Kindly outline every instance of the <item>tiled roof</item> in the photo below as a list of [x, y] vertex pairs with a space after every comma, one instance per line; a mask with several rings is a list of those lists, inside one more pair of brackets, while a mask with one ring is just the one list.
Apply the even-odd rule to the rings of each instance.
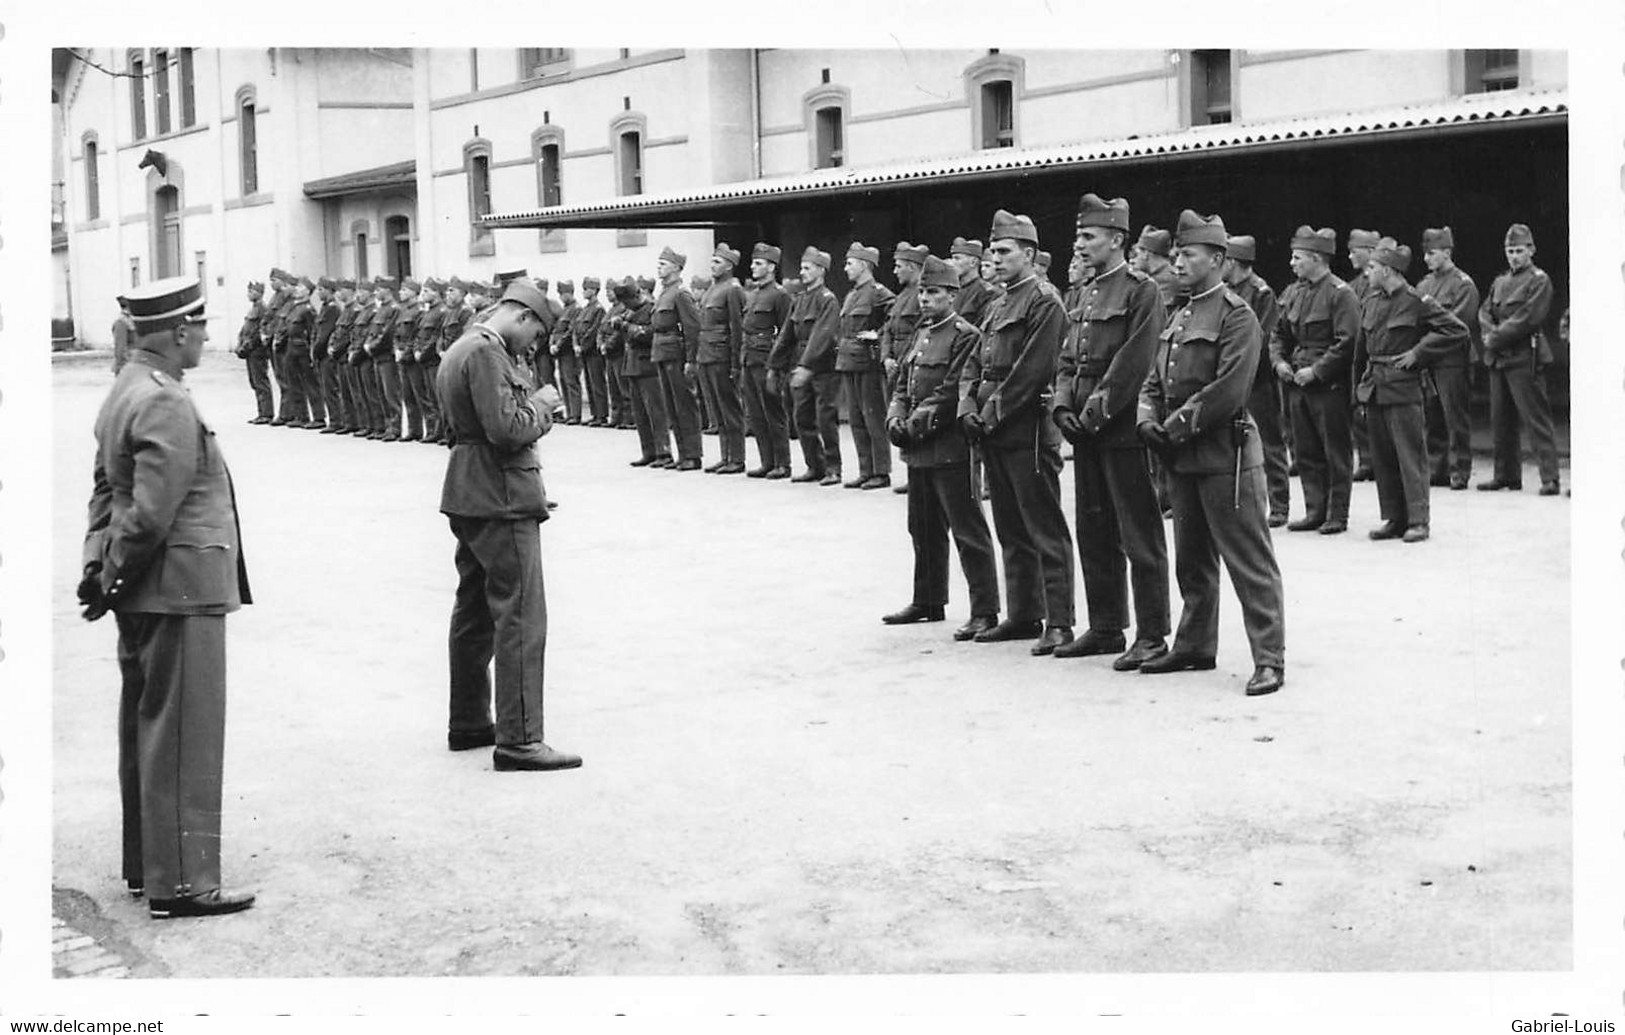
[[416, 160], [405, 161], [306, 182], [303, 187], [303, 193], [310, 198], [319, 199], [375, 192], [388, 189], [405, 187], [416, 188]]
[[1351, 137], [1445, 132], [1492, 123], [1548, 122], [1567, 118], [1567, 90], [1549, 89], [1475, 94], [1436, 102], [1277, 120], [1195, 127], [1164, 133], [1036, 148], [983, 150], [951, 157], [858, 168], [837, 168], [723, 184], [693, 190], [628, 197], [486, 216], [483, 223], [498, 228], [569, 226], [652, 225], [696, 213], [777, 198], [839, 194], [907, 185], [977, 179], [1078, 165], [1141, 161], [1263, 148], [1307, 146]]

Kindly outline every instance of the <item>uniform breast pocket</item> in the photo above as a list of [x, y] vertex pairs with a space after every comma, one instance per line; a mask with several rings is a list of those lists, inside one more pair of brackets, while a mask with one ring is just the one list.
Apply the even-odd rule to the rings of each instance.
[[224, 528], [205, 526], [180, 526], [172, 530], [165, 543], [155, 589], [160, 599], [176, 603], [201, 606], [223, 604], [232, 599], [236, 569], [232, 533]]
[[1219, 349], [1216, 339], [1193, 337], [1181, 341], [1170, 360], [1170, 374], [1174, 387], [1174, 395], [1179, 398], [1185, 398], [1209, 384], [1216, 378]]

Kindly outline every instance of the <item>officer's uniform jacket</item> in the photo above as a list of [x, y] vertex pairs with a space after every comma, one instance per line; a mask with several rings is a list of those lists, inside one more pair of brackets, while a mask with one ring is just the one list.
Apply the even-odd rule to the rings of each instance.
[[312, 356], [316, 359], [327, 358], [331, 347], [332, 336], [336, 328], [340, 308], [336, 302], [329, 301], [324, 304], [320, 304], [316, 319], [314, 338], [312, 344]]
[[392, 335], [393, 344], [397, 361], [404, 364], [416, 363], [415, 349], [419, 325], [424, 309], [420, 300], [415, 297], [412, 301], [399, 306]]
[[572, 297], [571, 301], [564, 304], [549, 334], [549, 350], [552, 355], [559, 356], [574, 353], [574, 328], [575, 318], [579, 309], [579, 303]]
[[958, 416], [979, 413], [986, 430], [985, 444], [1006, 449], [1036, 449], [1040, 441], [1058, 449], [1060, 435], [1049, 419], [1049, 401], [1065, 327], [1066, 317], [1059, 300], [1039, 290], [1037, 277], [1031, 274], [992, 302], [984, 319], [979, 347], [967, 361], [961, 380]]
[[529, 519], [546, 520], [548, 516], [540, 462], [534, 444], [551, 426], [550, 416], [531, 403], [531, 381], [523, 365], [512, 357], [500, 336], [481, 323], [469, 328], [444, 355], [435, 381], [445, 426], [454, 442], [444, 479], [440, 511], [451, 516], [508, 520]]
[[654, 302], [651, 323], [653, 334], [652, 358], [655, 363], [674, 361], [690, 364], [697, 362], [699, 338], [699, 310], [693, 295], [677, 280], [657, 288], [659, 293]]
[[788, 321], [791, 308], [791, 299], [787, 291], [774, 279], [764, 284], [757, 284], [747, 289], [744, 311], [742, 315], [742, 367], [767, 367], [781, 329]]
[[932, 324], [920, 321], [899, 362], [899, 371], [887, 418], [905, 421], [911, 440], [901, 451], [904, 462], [915, 467], [938, 467], [969, 464], [969, 446], [956, 424], [960, 373], [980, 343], [980, 335], [973, 324], [953, 312]]
[[881, 332], [879, 356], [883, 363], [887, 358], [897, 360], [912, 347], [915, 331], [920, 324], [922, 318], [919, 300], [919, 284], [909, 284], [896, 294]]
[[597, 354], [599, 330], [603, 323], [606, 310], [596, 301], [588, 302], [584, 301], [579, 303], [571, 321], [571, 335], [576, 353], [582, 356]]
[[[1422, 369], [1438, 357], [1464, 349], [1468, 335], [1466, 324], [1406, 283], [1389, 296], [1373, 285], [1362, 312], [1362, 332], [1358, 344], [1357, 369], [1363, 371], [1355, 391], [1359, 402], [1379, 405], [1422, 404]], [[1395, 359], [1414, 350], [1419, 365], [1404, 371], [1392, 365]]]
[[988, 284], [978, 276], [973, 276], [969, 281], [961, 285], [956, 296], [955, 311], [963, 318], [974, 325], [980, 327], [987, 306], [994, 295]]
[[1485, 366], [1504, 369], [1528, 366], [1535, 362], [1536, 333], [1540, 330], [1549, 312], [1553, 292], [1549, 276], [1532, 263], [1517, 272], [1505, 271], [1495, 278], [1478, 314]]
[[804, 367], [816, 374], [835, 371], [836, 349], [840, 331], [841, 316], [840, 304], [826, 284], [822, 284], [815, 290], [803, 289], [792, 301], [790, 312], [781, 329], [777, 344], [769, 358], [769, 368], [782, 372], [797, 366]]
[[263, 343], [260, 337], [260, 328], [264, 315], [264, 306], [261, 300], [253, 300], [239, 332], [236, 351], [239, 356], [246, 356], [262, 349]]
[[[1231, 287], [1252, 309], [1259, 322], [1261, 342], [1270, 342], [1279, 316], [1279, 306], [1274, 290], [1256, 273], [1250, 273], [1247, 279]], [[1268, 348], [1261, 348], [1259, 364], [1255, 380], [1259, 384], [1269, 383], [1275, 377]]]
[[309, 302], [295, 302], [291, 306], [285, 319], [283, 335], [286, 345], [291, 348], [309, 350], [314, 334], [316, 315]]
[[657, 370], [653, 356], [653, 328], [654, 302], [646, 299], [628, 306], [624, 324], [624, 333], [627, 349], [624, 371], [628, 377], [644, 377], [656, 374]]
[[842, 301], [839, 316], [839, 335], [834, 368], [837, 372], [860, 372], [874, 369], [878, 363], [880, 330], [886, 321], [890, 307], [895, 297], [889, 289], [872, 280], [850, 290]]
[[110, 608], [116, 612], [222, 616], [252, 601], [240, 548], [239, 523], [229, 473], [215, 437], [183, 385], [177, 361], [138, 347], [115, 381], [98, 414], [94, 430], [98, 445], [83, 562], [102, 564], [101, 586]]
[[430, 306], [423, 306], [418, 319], [416, 336], [412, 349], [415, 361], [421, 364], [438, 362], [441, 327], [446, 315], [447, 307], [443, 302]]
[[1117, 448], [1144, 448], [1136, 433], [1136, 415], [1141, 388], [1156, 353], [1164, 315], [1157, 286], [1149, 276], [1123, 263], [1079, 290], [1077, 308], [1068, 314], [1068, 326], [1059, 357], [1053, 410], [1076, 413], [1087, 432], [1100, 437], [1099, 445]]
[[1306, 368], [1313, 369], [1316, 380], [1306, 387], [1311, 389], [1346, 383], [1360, 324], [1359, 302], [1349, 286], [1332, 274], [1328, 273], [1315, 282], [1299, 279], [1285, 289], [1280, 299], [1280, 314], [1269, 343], [1271, 365], [1284, 360], [1296, 371]]
[[698, 362], [702, 364], [728, 363], [730, 370], [737, 371], [740, 367], [743, 342], [743, 314], [745, 306], [745, 294], [737, 279], [731, 276], [716, 281], [704, 292], [699, 304], [700, 327], [698, 353]]
[[1469, 358], [1478, 356], [1479, 323], [1477, 316], [1480, 303], [1479, 293], [1472, 278], [1457, 267], [1452, 266], [1448, 271], [1430, 272], [1415, 286], [1418, 293], [1431, 297], [1442, 307], [1463, 322], [1468, 329], [1469, 341], [1460, 347], [1448, 350], [1445, 354], [1429, 361], [1428, 365], [1435, 368], [1466, 367]]
[[365, 346], [367, 354], [376, 360], [393, 360], [394, 330], [400, 307], [396, 301], [376, 302], [370, 316], [368, 333]]
[[1178, 474], [1215, 474], [1235, 471], [1237, 442], [1242, 445], [1242, 468], [1262, 465], [1262, 448], [1252, 419], [1246, 409], [1261, 348], [1259, 323], [1250, 306], [1241, 297], [1221, 283], [1170, 313], [1157, 355], [1140, 394], [1138, 421], [1162, 423], [1173, 447], [1166, 461], [1169, 469]]

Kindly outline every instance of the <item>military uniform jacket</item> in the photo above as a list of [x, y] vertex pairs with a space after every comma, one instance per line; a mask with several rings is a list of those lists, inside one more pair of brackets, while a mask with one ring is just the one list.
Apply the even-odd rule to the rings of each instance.
[[1177, 276], [1171, 265], [1166, 265], [1156, 272], [1149, 275], [1157, 287], [1165, 313], [1175, 307], [1181, 301], [1181, 290]]
[[628, 377], [653, 376], [657, 371], [652, 355], [653, 331], [652, 325], [654, 306], [652, 301], [646, 300], [628, 307], [625, 318], [624, 333], [627, 349], [624, 371]]
[[245, 356], [261, 349], [263, 345], [260, 336], [260, 326], [265, 312], [261, 301], [255, 300], [251, 304], [239, 333], [236, 351], [239, 356]]
[[[1279, 307], [1275, 293], [1268, 283], [1255, 273], [1251, 273], [1247, 279], [1230, 288], [1251, 307], [1259, 322], [1261, 342], [1270, 342], [1279, 316]], [[1274, 376], [1268, 348], [1261, 348], [1258, 368], [1255, 380], [1258, 384], [1268, 383]]]
[[398, 362], [409, 364], [416, 362], [415, 348], [419, 324], [424, 311], [422, 303], [415, 298], [411, 302], [401, 304], [398, 309], [392, 335], [395, 356]]
[[447, 306], [441, 320], [440, 334], [432, 362], [438, 361], [463, 334], [469, 323], [472, 316], [472, 308], [465, 302], [455, 307]]
[[296, 302], [291, 307], [286, 318], [284, 335], [287, 345], [294, 348], [309, 349], [314, 335], [316, 315], [309, 302]]
[[654, 301], [651, 320], [653, 339], [652, 360], [656, 362], [678, 361], [691, 364], [697, 362], [699, 337], [699, 310], [693, 295], [676, 280], [672, 284], [660, 286], [658, 295]]
[[392, 361], [394, 357], [393, 350], [395, 325], [399, 312], [399, 305], [394, 302], [383, 302], [375, 305], [370, 317], [366, 342], [366, 353], [377, 361]]
[[340, 307], [335, 303], [330, 301], [318, 307], [312, 349], [312, 356], [318, 359], [325, 358], [329, 353], [332, 336], [336, 328]]
[[274, 341], [278, 317], [286, 298], [282, 292], [277, 292], [264, 302], [261, 310], [260, 335], [263, 347], [271, 347]]
[[920, 323], [900, 360], [899, 373], [887, 417], [905, 420], [912, 440], [902, 451], [903, 462], [916, 467], [937, 467], [969, 464], [969, 445], [955, 423], [959, 396], [959, 378], [965, 365], [980, 343], [980, 334], [972, 324], [952, 312], [947, 317], [932, 324]]
[[1478, 356], [1478, 343], [1479, 325], [1477, 317], [1480, 301], [1479, 293], [1471, 277], [1453, 265], [1450, 270], [1425, 275], [1415, 288], [1420, 294], [1431, 297], [1442, 307], [1463, 322], [1468, 329], [1469, 341], [1461, 347], [1449, 350], [1443, 355], [1429, 361], [1427, 365], [1437, 368], [1454, 367], [1465, 368], [1470, 357]]
[[376, 301], [364, 300], [355, 304], [350, 336], [349, 357], [351, 364], [358, 365], [370, 358], [366, 347], [371, 333], [371, 325], [377, 309]]
[[1068, 314], [1069, 323], [1059, 358], [1053, 410], [1075, 412], [1088, 432], [1102, 437], [1099, 444], [1116, 448], [1144, 448], [1135, 430], [1140, 390], [1156, 353], [1164, 315], [1155, 281], [1124, 263], [1080, 289], [1079, 308]]
[[769, 358], [769, 368], [783, 372], [793, 366], [805, 367], [814, 373], [827, 373], [835, 370], [836, 348], [840, 324], [840, 305], [827, 285], [822, 284], [815, 290], [804, 290], [793, 299], [789, 314], [780, 331], [778, 342]]
[[474, 324], [444, 354], [435, 383], [445, 423], [454, 442], [446, 470], [440, 506], [441, 513], [456, 516], [502, 520], [547, 519], [546, 500], [535, 443], [548, 429], [551, 419], [531, 402], [531, 383], [522, 365], [512, 357], [500, 336], [482, 324]]
[[895, 296], [889, 289], [873, 280], [851, 289], [842, 301], [839, 316], [839, 337], [834, 368], [838, 372], [859, 372], [873, 369], [878, 361], [880, 332]]
[[596, 347], [600, 354], [611, 359], [622, 356], [624, 352], [624, 331], [623, 324], [626, 311], [626, 305], [617, 299], [612, 304], [599, 324], [596, 333]]
[[1235, 471], [1237, 443], [1242, 442], [1242, 468], [1261, 466], [1263, 455], [1256, 427], [1246, 409], [1261, 348], [1259, 323], [1248, 303], [1221, 283], [1175, 310], [1161, 336], [1161, 346], [1140, 395], [1139, 420], [1162, 423], [1174, 448], [1167, 461], [1170, 470], [1182, 474], [1215, 474]]
[[101, 585], [112, 611], [182, 615], [223, 615], [252, 601], [240, 547], [239, 523], [229, 473], [212, 429], [205, 423], [180, 380], [181, 371], [176, 361], [137, 347], [115, 381], [94, 423], [97, 451], [82, 561], [101, 563]]
[[912, 283], [898, 292], [891, 306], [881, 333], [879, 355], [881, 360], [900, 359], [913, 345], [915, 331], [919, 326], [922, 318], [919, 300], [919, 286]]
[[1364, 270], [1356, 271], [1355, 276], [1347, 280], [1348, 285], [1359, 303], [1363, 306], [1373, 289]]
[[[1406, 284], [1390, 295], [1373, 286], [1362, 312], [1362, 333], [1357, 344], [1356, 368], [1362, 371], [1355, 393], [1359, 402], [1379, 405], [1422, 404], [1422, 368], [1441, 356], [1464, 348], [1468, 335], [1467, 326], [1432, 299]], [[1391, 364], [1401, 355], [1414, 351], [1420, 365], [1403, 371]]]
[[1316, 282], [1299, 279], [1286, 288], [1280, 299], [1280, 314], [1269, 343], [1271, 365], [1285, 360], [1295, 371], [1306, 368], [1313, 369], [1316, 381], [1310, 388], [1346, 383], [1360, 324], [1360, 308], [1356, 296], [1346, 283], [1329, 273]]
[[581, 302], [573, 316], [571, 333], [575, 351], [582, 356], [598, 354], [598, 346], [599, 330], [604, 321], [605, 309], [596, 302]]
[[1499, 368], [1513, 368], [1534, 364], [1535, 336], [1548, 316], [1553, 292], [1549, 276], [1532, 263], [1518, 272], [1506, 271], [1496, 277], [1480, 307], [1478, 317], [1481, 330], [1485, 366]]
[[1040, 290], [1035, 276], [1028, 276], [992, 302], [984, 320], [980, 345], [967, 361], [961, 380], [958, 416], [979, 413], [987, 431], [986, 444], [997, 447], [1036, 449], [1040, 441], [1058, 449], [1060, 437], [1049, 418], [1048, 400], [1056, 371], [1066, 320], [1060, 301]]
[[290, 320], [296, 307], [300, 305], [294, 298], [290, 291], [283, 296], [273, 323], [272, 346], [274, 350], [280, 350], [286, 348]]
[[424, 306], [418, 319], [416, 340], [413, 344], [414, 359], [419, 363], [432, 363], [438, 361], [442, 327], [448, 308], [442, 303], [438, 303], [432, 307]]
[[716, 281], [704, 291], [698, 303], [699, 327], [698, 362], [702, 364], [727, 363], [732, 371], [739, 368], [742, 349], [745, 294], [737, 279], [730, 276]]
[[565, 304], [556, 319], [549, 334], [549, 352], [554, 355], [561, 355], [574, 352], [574, 323], [578, 308], [578, 303], [572, 299], [569, 303]]
[[331, 307], [335, 313], [334, 325], [328, 341], [329, 353], [336, 359], [345, 358], [350, 345], [353, 326], [357, 308], [354, 304], [342, 305], [336, 303]]
[[747, 289], [744, 311], [742, 317], [742, 367], [764, 367], [768, 364], [780, 331], [788, 320], [791, 307], [791, 297], [775, 279], [763, 284], [757, 284]]
[[992, 292], [987, 283], [978, 276], [973, 276], [970, 280], [961, 285], [956, 296], [955, 311], [963, 318], [974, 325], [980, 327], [986, 308], [992, 297]]

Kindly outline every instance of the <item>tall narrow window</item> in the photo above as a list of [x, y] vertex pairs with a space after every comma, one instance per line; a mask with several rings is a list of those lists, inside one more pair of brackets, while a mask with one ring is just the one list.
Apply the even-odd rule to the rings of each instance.
[[489, 162], [489, 156], [481, 154], [472, 156], [469, 169], [470, 182], [471, 218], [475, 220], [491, 212], [491, 196]]
[[1505, 91], [1516, 89], [1520, 81], [1519, 51], [1515, 49], [1494, 49], [1490, 50], [1468, 50], [1464, 52], [1466, 64], [1465, 91], [1469, 93]]
[[1014, 146], [1014, 118], [1013, 85], [1010, 80], [997, 80], [983, 84], [981, 88], [982, 110], [982, 136], [981, 147], [985, 149]]
[[409, 221], [407, 217], [398, 215], [389, 217], [385, 220], [386, 264], [388, 275], [397, 278], [406, 278], [412, 275], [411, 265]]
[[1197, 125], [1230, 123], [1233, 117], [1231, 70], [1231, 52], [1227, 50], [1192, 50], [1190, 54], [1190, 101], [1191, 123]]
[[815, 117], [816, 129], [816, 168], [841, 167], [844, 162], [844, 134], [842, 109], [838, 107], [826, 107], [818, 110]]
[[155, 50], [153, 63], [155, 119], [156, 130], [159, 135], [167, 134], [171, 129], [170, 88], [170, 77], [169, 73], [170, 57], [168, 50]]
[[368, 265], [368, 240], [365, 232], [358, 232], [355, 236], [356, 270], [356, 276], [358, 280], [369, 278]]
[[154, 216], [157, 227], [157, 246], [153, 266], [156, 278], [161, 279], [181, 275], [181, 219], [178, 188], [171, 186], [165, 186], [156, 191]]
[[178, 73], [180, 97], [180, 124], [183, 129], [195, 125], [196, 119], [194, 56], [194, 48], [181, 48], [178, 53]]
[[86, 214], [88, 220], [100, 219], [98, 148], [96, 139], [87, 139], [84, 143], [83, 159], [85, 167]]
[[256, 110], [253, 98], [249, 96], [241, 102], [238, 119], [240, 140], [241, 191], [244, 197], [258, 192], [257, 168], [257, 139]]
[[129, 63], [132, 133], [133, 139], [140, 140], [147, 136], [145, 89], [146, 64], [143, 55], [139, 52], [130, 52]]
[[539, 159], [540, 191], [540, 200], [543, 207], [562, 205], [560, 145], [556, 144], [546, 144], [541, 147]]
[[642, 135], [638, 131], [630, 130], [621, 133], [619, 137], [620, 159], [620, 195], [634, 195], [643, 193], [642, 144]]

